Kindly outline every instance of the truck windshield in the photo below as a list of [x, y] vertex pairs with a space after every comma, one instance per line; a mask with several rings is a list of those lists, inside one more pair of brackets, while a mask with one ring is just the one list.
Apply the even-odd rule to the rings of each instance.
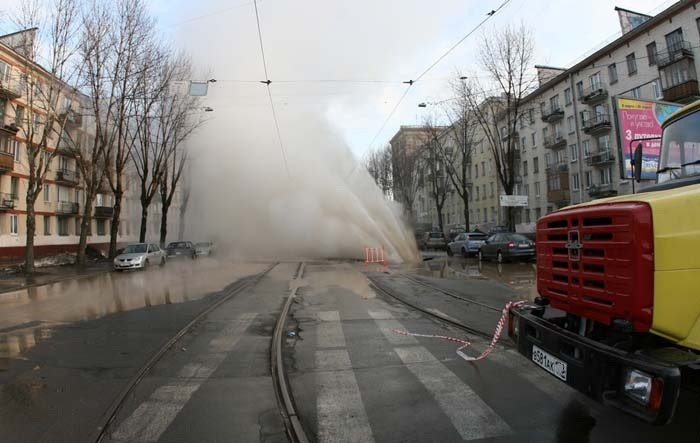
[[700, 125], [700, 110], [683, 117], [667, 126], [663, 133], [661, 157], [659, 163], [659, 171], [657, 179], [659, 183], [692, 175], [700, 175], [700, 133], [697, 129]]

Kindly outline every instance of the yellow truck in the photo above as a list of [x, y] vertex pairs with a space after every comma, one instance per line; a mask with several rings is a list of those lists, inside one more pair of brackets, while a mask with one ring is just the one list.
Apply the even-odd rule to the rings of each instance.
[[[696, 385], [700, 369], [700, 105], [700, 100], [677, 111], [664, 122], [656, 184], [640, 193], [603, 199], [568, 207], [540, 218], [537, 223], [537, 297], [534, 306], [511, 309], [508, 332], [521, 353], [565, 383], [601, 402], [624, 410], [646, 421], [658, 424], [668, 423], [674, 416], [681, 388], [691, 383]], [[633, 162], [635, 172], [641, 170], [641, 148], [639, 146]]]

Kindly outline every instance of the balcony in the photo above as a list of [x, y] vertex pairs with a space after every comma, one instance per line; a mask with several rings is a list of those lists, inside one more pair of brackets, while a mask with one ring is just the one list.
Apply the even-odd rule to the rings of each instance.
[[60, 215], [77, 215], [79, 212], [79, 204], [72, 202], [60, 201], [57, 205], [56, 213]]
[[566, 146], [567, 141], [565, 137], [559, 134], [554, 134], [544, 138], [544, 147], [547, 149], [555, 149], [560, 148]]
[[611, 120], [609, 114], [596, 114], [583, 122], [583, 129], [584, 133], [589, 134], [597, 134], [605, 132], [610, 131], [611, 127]]
[[2, 211], [14, 209], [15, 205], [15, 200], [17, 199], [13, 194], [5, 193], [0, 193], [0, 211]]
[[82, 115], [74, 110], [70, 108], [61, 111], [58, 115], [59, 122], [65, 122], [64, 125], [65, 128], [80, 128], [82, 125]]
[[560, 173], [568, 173], [569, 169], [569, 167], [568, 163], [562, 162], [563, 163], [558, 163], [547, 165], [547, 166], [546, 170], [548, 175], [554, 175]]
[[587, 189], [589, 194], [592, 198], [597, 198], [608, 197], [617, 195], [618, 191], [614, 189], [612, 184], [600, 184], [598, 185], [593, 185]]
[[661, 69], [685, 58], [690, 58], [691, 60], [694, 56], [691, 43], [687, 41], [681, 41], [671, 46], [667, 47], [666, 51], [659, 52], [656, 59], [658, 68]]
[[501, 140], [504, 141], [508, 140], [509, 138], [513, 138], [518, 139], [519, 133], [517, 130], [513, 130], [508, 132], [501, 131]]
[[8, 152], [0, 148], [0, 173], [10, 172], [14, 170], [14, 152]]
[[16, 123], [15, 119], [11, 118], [7, 115], [2, 114], [3, 109], [0, 109], [0, 131], [2, 131], [6, 134], [10, 136], [15, 136], [19, 130], [19, 128]]
[[541, 117], [542, 121], [549, 123], [553, 123], [561, 120], [564, 116], [564, 111], [561, 107], [557, 106], [555, 107], [551, 107], [542, 111], [542, 115]]
[[95, 206], [94, 211], [94, 218], [112, 218], [114, 213], [114, 210], [112, 206]]
[[58, 184], [72, 186], [79, 184], [80, 176], [79, 172], [67, 169], [59, 169], [56, 173], [56, 181]]
[[608, 91], [603, 83], [598, 83], [587, 88], [583, 90], [583, 94], [579, 98], [580, 101], [585, 104], [594, 104], [599, 102], [603, 100], [608, 97]]
[[547, 197], [548, 202], [554, 203], [559, 207], [568, 205], [570, 200], [569, 191], [565, 189], [560, 189], [556, 190], [548, 190]]
[[601, 151], [593, 153], [587, 158], [588, 165], [593, 166], [600, 166], [615, 162], [615, 157], [612, 151]]
[[698, 86], [698, 80], [692, 79], [679, 84], [663, 89], [663, 99], [666, 101], [686, 103], [694, 100], [700, 93]]
[[10, 100], [16, 99], [21, 97], [21, 91], [19, 87], [16, 82], [9, 81], [5, 80], [0, 80], [0, 97]]

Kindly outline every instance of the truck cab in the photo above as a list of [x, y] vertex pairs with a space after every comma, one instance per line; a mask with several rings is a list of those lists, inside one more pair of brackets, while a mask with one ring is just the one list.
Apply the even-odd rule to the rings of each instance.
[[[510, 315], [509, 332], [522, 354], [562, 381], [601, 402], [624, 410], [648, 422], [668, 423], [674, 415], [681, 386], [697, 378], [693, 374], [700, 363], [700, 225], [700, 101], [680, 109], [664, 122], [656, 184], [641, 193], [597, 200], [565, 208], [540, 218], [537, 223], [537, 287], [539, 296], [534, 306], [512, 309]], [[635, 170], [641, 170], [641, 150], [635, 157]]]

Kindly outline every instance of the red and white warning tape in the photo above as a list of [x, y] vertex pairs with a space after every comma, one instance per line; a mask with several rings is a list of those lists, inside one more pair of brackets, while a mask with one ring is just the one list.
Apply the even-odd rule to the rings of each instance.
[[479, 356], [473, 357], [466, 355], [463, 351], [472, 344], [468, 341], [463, 339], [452, 337], [439, 335], [423, 334], [415, 333], [394, 329], [393, 332], [400, 335], [419, 337], [434, 338], [455, 342], [462, 345], [456, 350], [457, 355], [467, 361], [478, 361], [488, 356], [495, 348], [502, 334], [503, 329], [507, 320], [509, 311], [512, 308], [526, 304], [528, 302], [524, 301], [510, 301], [503, 307], [502, 314], [497, 324], [492, 338], [490, 343], [482, 352]]

